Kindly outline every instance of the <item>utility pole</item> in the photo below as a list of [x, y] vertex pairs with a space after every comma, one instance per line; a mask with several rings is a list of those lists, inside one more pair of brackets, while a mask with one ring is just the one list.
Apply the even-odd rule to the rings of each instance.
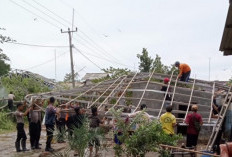
[[209, 58], [209, 80], [210, 82], [211, 69], [211, 58]]
[[57, 71], [56, 64], [57, 66], [56, 57], [56, 48], [54, 52], [55, 58], [55, 80], [57, 80]]
[[74, 73], [75, 75], [74, 71], [73, 58], [72, 48], [73, 48], [72, 42], [72, 38], [71, 33], [76, 32], [77, 32], [77, 27], [76, 30], [70, 30], [70, 28], [68, 28], [68, 31], [63, 31], [61, 28], [61, 33], [68, 33], [69, 37], [69, 43], [70, 49], [70, 53], [71, 67], [72, 81], [72, 85], [74, 89], [75, 85]]

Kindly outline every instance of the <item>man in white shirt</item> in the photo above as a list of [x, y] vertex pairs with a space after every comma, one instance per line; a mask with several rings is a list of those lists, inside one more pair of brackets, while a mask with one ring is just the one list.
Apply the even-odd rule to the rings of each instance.
[[12, 112], [13, 110], [13, 101], [15, 97], [12, 91], [11, 91], [9, 95], [8, 96], [8, 107]]

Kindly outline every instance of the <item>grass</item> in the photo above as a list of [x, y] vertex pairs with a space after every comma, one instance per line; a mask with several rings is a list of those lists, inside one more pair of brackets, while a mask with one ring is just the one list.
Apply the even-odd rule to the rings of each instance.
[[12, 118], [4, 112], [0, 112], [0, 124], [1, 122], [0, 129], [0, 134], [2, 134], [10, 132], [15, 131], [15, 123], [14, 123]]

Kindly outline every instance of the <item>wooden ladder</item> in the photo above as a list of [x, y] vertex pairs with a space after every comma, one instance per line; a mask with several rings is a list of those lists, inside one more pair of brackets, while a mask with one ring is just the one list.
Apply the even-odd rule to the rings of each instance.
[[231, 85], [228, 91], [223, 104], [220, 112], [218, 116], [218, 118], [214, 127], [210, 138], [207, 145], [206, 149], [209, 151], [211, 151], [213, 147], [215, 141], [217, 137], [218, 133], [219, 132], [225, 117], [227, 112], [228, 108], [230, 105], [232, 101], [232, 88]]

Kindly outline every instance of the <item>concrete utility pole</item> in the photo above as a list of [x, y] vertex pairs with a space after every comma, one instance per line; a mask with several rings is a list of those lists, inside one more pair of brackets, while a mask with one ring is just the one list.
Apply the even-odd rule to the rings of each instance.
[[74, 89], [75, 85], [75, 81], [74, 76], [75, 78], [74, 74], [75, 75], [74, 71], [73, 58], [72, 48], [73, 48], [72, 42], [72, 38], [71, 33], [76, 32], [77, 32], [77, 27], [76, 30], [70, 30], [70, 28], [68, 28], [68, 31], [62, 31], [62, 30], [61, 28], [61, 33], [68, 33], [69, 37], [70, 52], [71, 67], [72, 81], [72, 85]]

